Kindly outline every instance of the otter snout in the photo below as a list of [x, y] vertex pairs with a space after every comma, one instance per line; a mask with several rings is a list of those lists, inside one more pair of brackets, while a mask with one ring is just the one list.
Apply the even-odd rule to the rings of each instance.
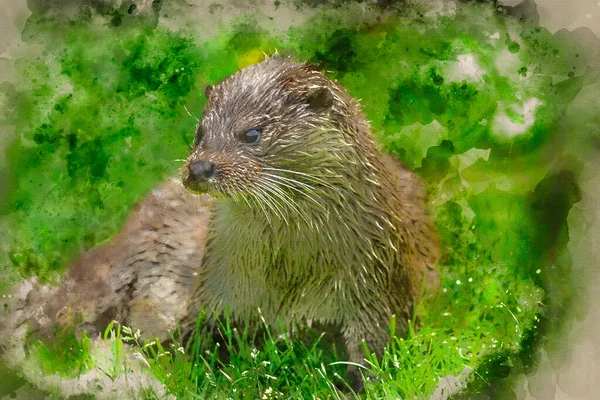
[[207, 180], [215, 175], [216, 168], [216, 164], [210, 161], [200, 160], [189, 164], [188, 171], [188, 179], [191, 181], [202, 182]]
[[193, 192], [198, 193], [206, 193], [215, 184], [211, 178], [215, 178], [217, 171], [217, 165], [215, 162], [206, 160], [198, 160], [192, 161], [183, 166], [181, 179], [184, 186]]

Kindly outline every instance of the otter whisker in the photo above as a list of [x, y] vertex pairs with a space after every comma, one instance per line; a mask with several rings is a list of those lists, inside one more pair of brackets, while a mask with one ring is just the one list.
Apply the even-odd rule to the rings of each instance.
[[329, 187], [334, 188], [331, 184], [315, 175], [298, 171], [287, 169], [277, 168], [265, 166], [266, 167], [262, 167], [263, 170], [267, 170], [272, 171], [281, 172], [299, 175], [310, 179], [315, 182], [317, 182]]
[[258, 193], [254, 191], [253, 191], [251, 192], [250, 193], [251, 197], [254, 201], [259, 207], [263, 213], [267, 222], [270, 226], [273, 226], [270, 216], [265, 208], [263, 204], [262, 196]]
[[[185, 162], [185, 159], [175, 159], [170, 161], [172, 162], [170, 163], [177, 162], [181, 162], [181, 163]], [[169, 165], [170, 164], [165, 164], [165, 165], [161, 171], [161, 172], [165, 172], [164, 171]]]
[[[225, 193], [230, 193], [231, 197], [234, 202], [239, 202], [240, 197], [244, 198], [243, 197], [236, 189], [226, 182], [225, 181], [222, 185]], [[247, 202], [248, 206], [250, 205]]]
[[309, 189], [314, 192], [316, 189], [315, 187], [303, 182], [301, 182], [291, 178], [284, 177], [280, 175], [274, 174], [264, 173], [264, 175], [269, 176], [274, 178], [292, 182], [297, 184], [303, 187], [305, 187]]
[[230, 185], [226, 184], [225, 183], [225, 187], [231, 195], [232, 200], [237, 203], [240, 203], [240, 200], [243, 200], [249, 209], [252, 209], [252, 207], [249, 200], [247, 195], [243, 194], [231, 189]]
[[265, 186], [275, 192], [276, 195], [287, 205], [299, 214], [305, 215], [305, 212], [300, 208], [298, 206], [289, 195], [282, 190], [272, 181], [268, 180], [263, 180]]
[[[276, 198], [280, 198], [276, 194], [271, 187], [263, 183], [261, 185], [261, 190], [267, 200], [268, 204], [270, 204], [272, 210], [277, 210], [276, 215], [279, 215], [284, 221], [288, 226], [289, 224], [287, 217], [286, 219], [285, 213], [276, 203]], [[275, 195], [275, 198], [270, 195]]]
[[310, 227], [310, 224], [305, 211], [301, 210], [294, 202], [289, 195], [273, 184], [276, 182], [266, 180], [261, 178], [259, 181], [264, 187], [268, 191], [282, 201], [284, 205], [286, 205], [299, 215]]
[[251, 207], [251, 206], [249, 202], [247, 197], [245, 196], [240, 196], [245, 202], [250, 209]]
[[[312, 174], [305, 173], [297, 171], [290, 170], [288, 169], [284, 169], [269, 167], [262, 167], [263, 170], [282, 172], [300, 175], [311, 179], [315, 182], [317, 182], [323, 185], [332, 189], [336, 188], [331, 184], [324, 180]], [[330, 177], [341, 177], [341, 175], [333, 175]]]
[[183, 107], [189, 116], [195, 119], [197, 123], [198, 121], [199, 123], [199, 118], [198, 118], [189, 111], [186, 105], [183, 105]]
[[[303, 185], [303, 183], [293, 179], [284, 177], [278, 175], [268, 174], [263, 174], [270, 178], [264, 178], [270, 180], [274, 182], [279, 185], [287, 187], [306, 197], [314, 203], [321, 208], [328, 214], [328, 210], [316, 199], [316, 189], [309, 190], [305, 191], [298, 188], [293, 184]], [[305, 185], [302, 187], [313, 188], [309, 185]]]
[[[319, 202], [312, 196], [309, 194], [312, 193], [314, 194], [314, 190], [309, 193], [308, 193], [299, 189], [292, 185], [278, 179], [282, 178], [286, 180], [290, 180], [289, 178], [284, 178], [277, 175], [263, 174], [269, 177], [263, 177], [267, 180], [278, 185], [281, 185], [289, 188], [308, 198], [310, 200], [325, 211], [326, 214], [328, 214], [328, 210]], [[292, 179], [293, 182], [300, 183]]]
[[269, 209], [277, 216], [287, 222], [287, 220], [280, 209], [273, 204], [270, 200], [270, 196], [267, 194], [261, 186], [255, 186], [251, 193], [252, 193]]
[[267, 205], [269, 206], [272, 211], [282, 219], [283, 219], [287, 226], [288, 225], [289, 225], [288, 221], [284, 213], [279, 206], [276, 201], [277, 200], [268, 194], [271, 192], [266, 191], [267, 187], [263, 185], [260, 189], [262, 194], [263, 194]]

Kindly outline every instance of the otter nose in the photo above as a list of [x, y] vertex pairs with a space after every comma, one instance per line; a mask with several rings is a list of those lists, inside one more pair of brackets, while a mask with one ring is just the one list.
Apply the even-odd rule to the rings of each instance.
[[189, 177], [191, 180], [202, 181], [206, 180], [214, 176], [216, 168], [216, 164], [213, 162], [201, 160], [193, 162], [189, 166]]

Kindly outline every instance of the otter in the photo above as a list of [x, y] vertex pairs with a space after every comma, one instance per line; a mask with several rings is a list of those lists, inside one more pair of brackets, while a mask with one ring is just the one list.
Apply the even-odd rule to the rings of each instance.
[[[340, 325], [349, 361], [364, 364], [362, 340], [380, 356], [388, 341], [390, 320], [396, 315], [397, 334], [404, 334], [415, 303], [423, 293], [424, 285], [436, 288], [438, 279], [435, 264], [439, 252], [435, 229], [427, 214], [423, 186], [419, 179], [396, 160], [377, 151], [367, 121], [358, 104], [337, 82], [328, 78], [313, 66], [299, 63], [277, 55], [240, 71], [207, 91], [208, 103], [197, 127], [194, 146], [181, 171], [182, 182], [191, 192], [211, 194], [215, 197], [202, 265], [182, 327], [189, 331], [200, 310], [229, 311], [233, 320], [257, 320], [259, 316], [271, 326], [280, 320], [289, 325], [311, 322]], [[356, 387], [358, 371], [351, 365], [348, 371]]]
[[338, 82], [325, 76], [317, 67], [277, 55], [243, 69], [218, 84], [207, 88], [205, 111], [196, 128], [193, 148], [180, 170], [180, 181], [172, 180], [155, 190], [135, 208], [124, 228], [111, 242], [86, 254], [72, 265], [68, 276], [60, 287], [50, 290], [32, 290], [24, 306], [23, 319], [36, 322], [41, 332], [55, 322], [64, 323], [74, 312], [83, 315], [84, 326], [90, 331], [102, 330], [113, 319], [140, 330], [144, 336], [167, 340], [169, 331], [179, 327], [188, 337], [194, 330], [197, 318], [204, 309], [209, 317], [228, 313], [232, 321], [250, 326], [260, 321], [273, 326], [282, 323], [290, 330], [299, 325], [312, 323], [339, 326], [349, 362], [348, 373], [353, 388], [360, 391], [362, 380], [355, 364], [365, 364], [362, 341], [379, 356], [390, 339], [389, 324], [395, 315], [397, 336], [405, 334], [415, 304], [425, 292], [434, 293], [438, 284], [437, 268], [438, 242], [435, 228], [427, 212], [423, 185], [419, 178], [396, 159], [378, 151], [367, 121], [359, 105]]

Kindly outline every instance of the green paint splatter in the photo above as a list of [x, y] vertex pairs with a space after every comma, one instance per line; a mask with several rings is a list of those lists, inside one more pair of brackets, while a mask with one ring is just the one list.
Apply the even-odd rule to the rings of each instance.
[[192, 108], [199, 108], [201, 99], [192, 92], [197, 79], [198, 67], [203, 55], [192, 41], [180, 34], [163, 30], [121, 26], [117, 29], [107, 26], [95, 31], [86, 24], [72, 26], [48, 48], [46, 57], [38, 60], [22, 60], [22, 79], [32, 82], [30, 90], [21, 94], [17, 118], [21, 133], [19, 138], [7, 152], [12, 168], [12, 186], [9, 193], [9, 207], [18, 234], [11, 252], [12, 259], [25, 275], [33, 272], [45, 278], [62, 269], [69, 256], [106, 239], [115, 231], [135, 201], [159, 180], [173, 173], [178, 165], [172, 161], [183, 156], [191, 139], [190, 128], [196, 123], [184, 111], [186, 100]]
[[520, 48], [520, 46], [518, 42], [512, 40], [509, 34], [506, 34], [506, 38], [505, 43], [510, 53], [515, 54], [519, 52]]

